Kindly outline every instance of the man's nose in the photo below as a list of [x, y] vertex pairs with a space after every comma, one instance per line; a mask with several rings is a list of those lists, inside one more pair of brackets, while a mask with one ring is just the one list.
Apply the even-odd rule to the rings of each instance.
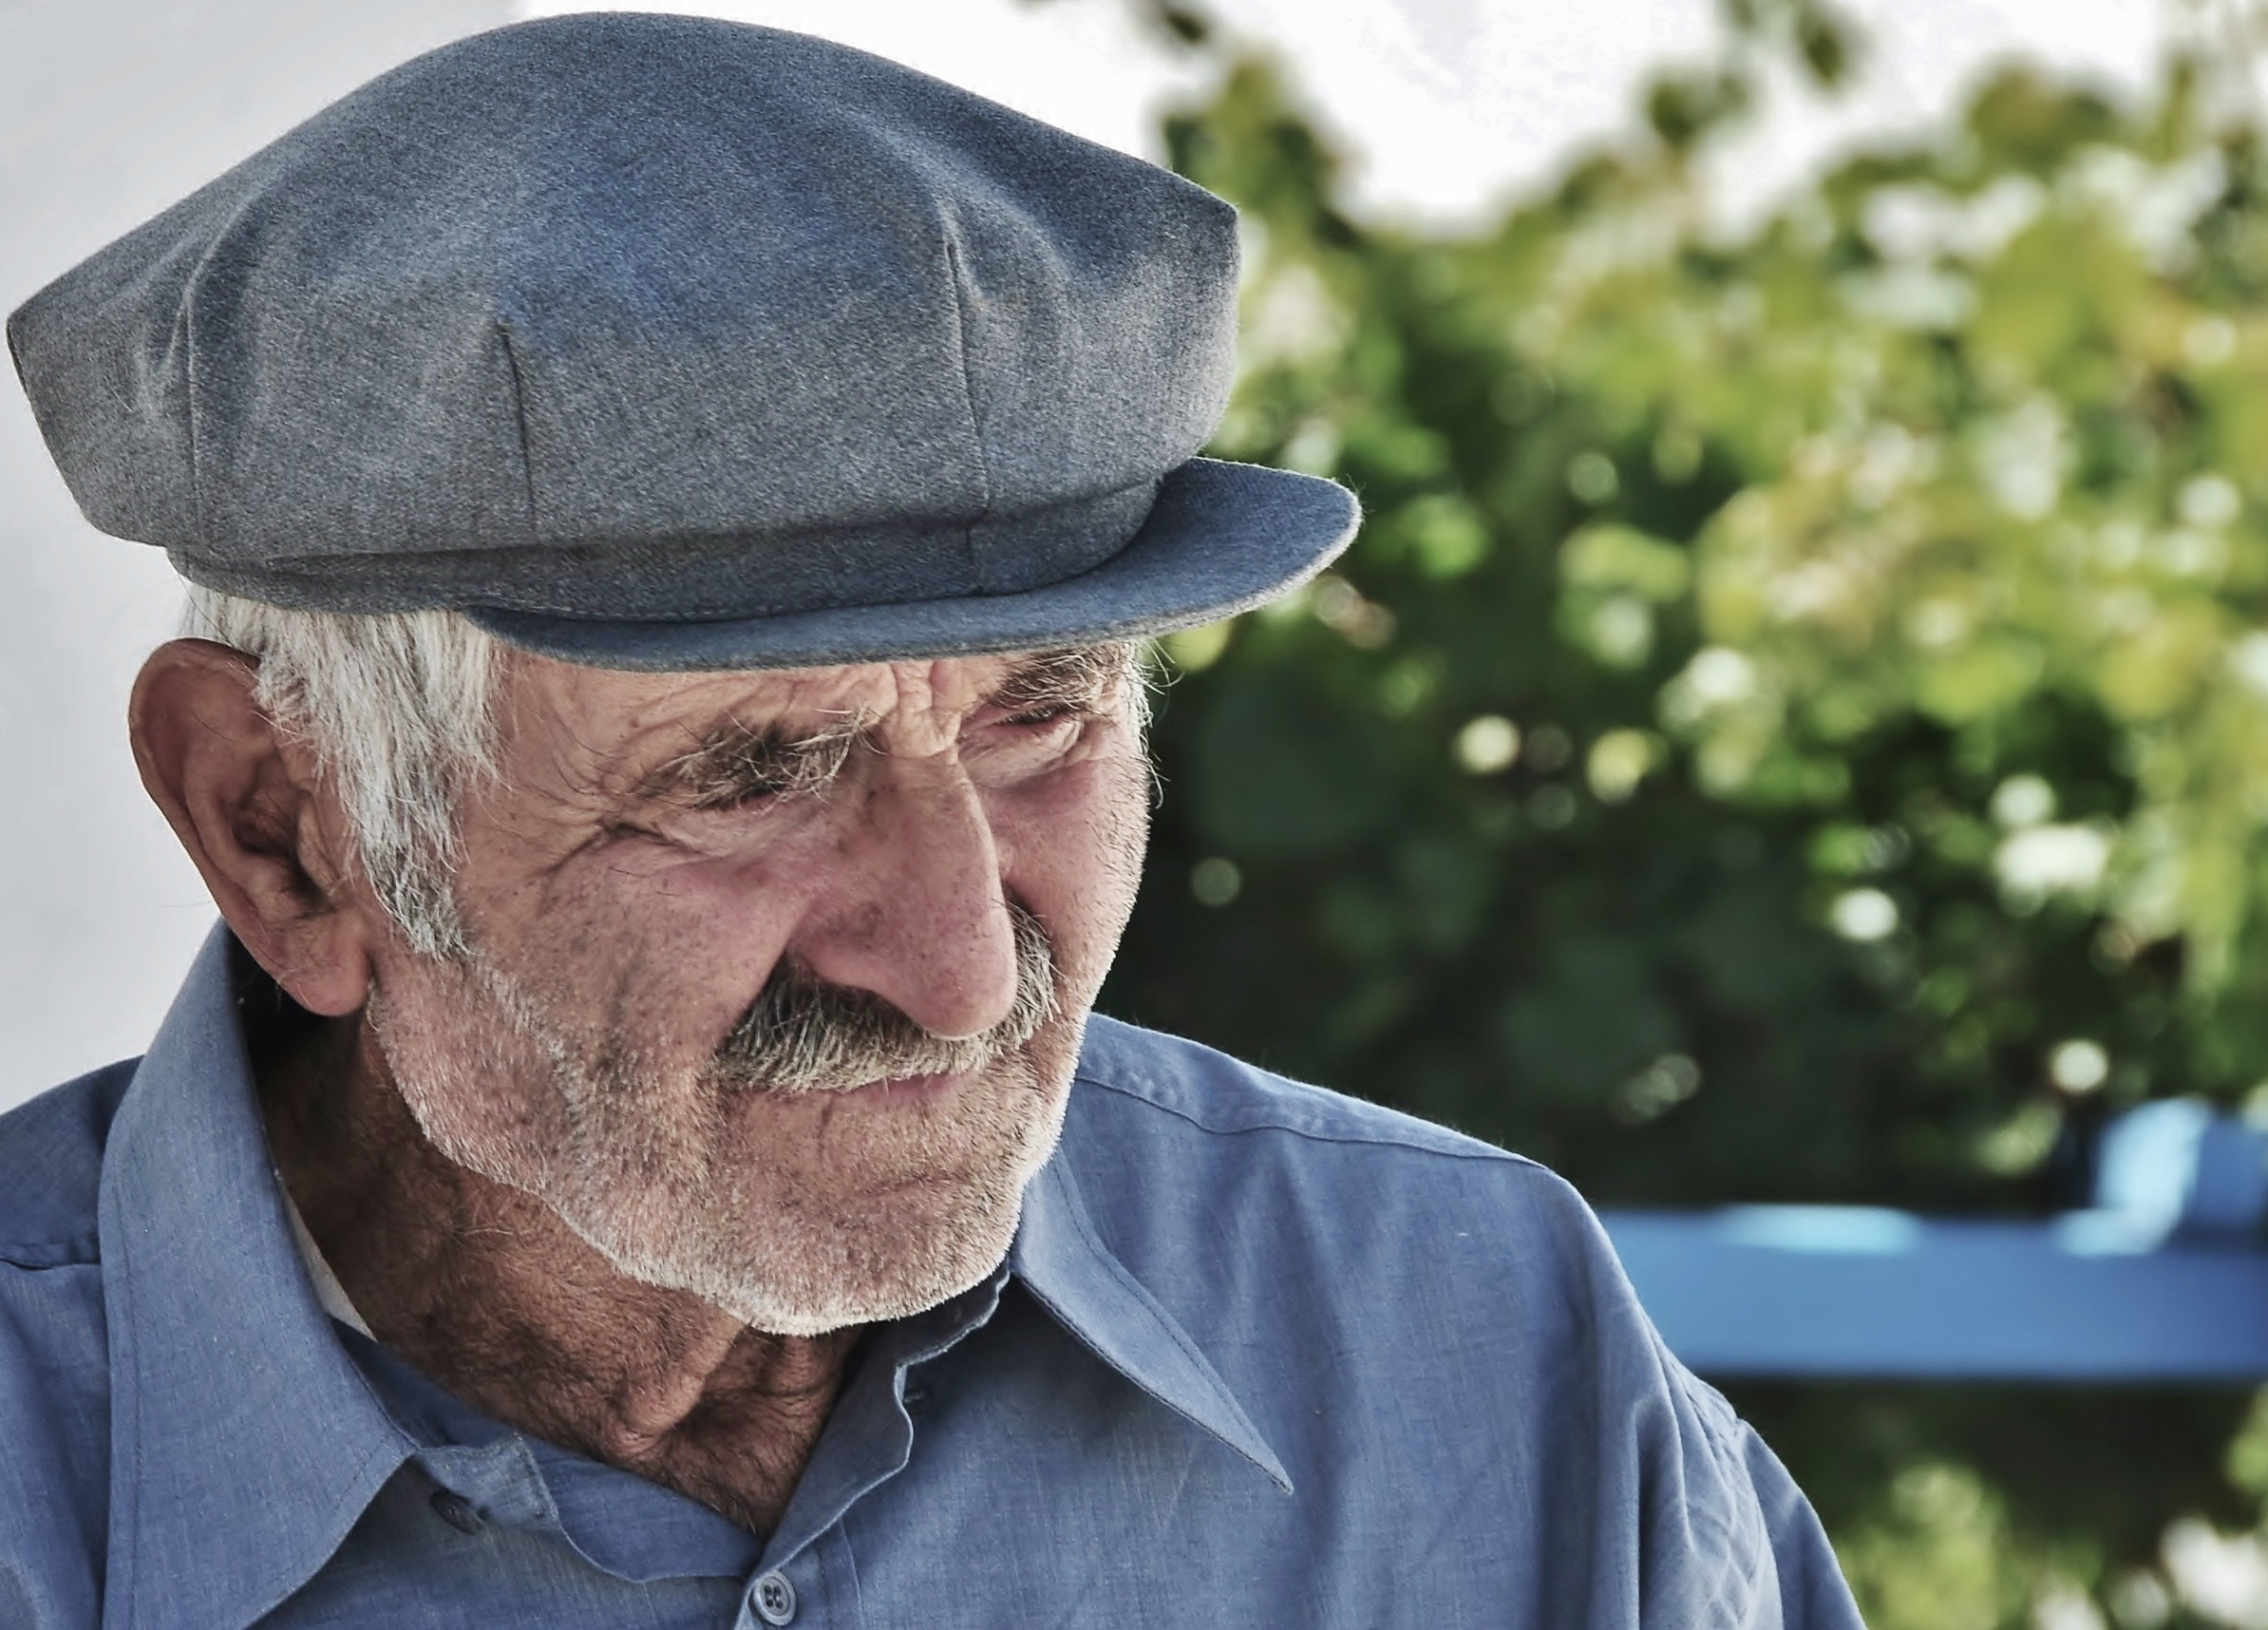
[[1001, 1022], [1011, 1011], [1017, 989], [1016, 951], [992, 832], [981, 797], [966, 773], [948, 754], [916, 759], [879, 759], [851, 819], [853, 825], [835, 856], [837, 901], [820, 901], [796, 947], [820, 978], [877, 994], [931, 1032], [952, 1038], [977, 1034]]

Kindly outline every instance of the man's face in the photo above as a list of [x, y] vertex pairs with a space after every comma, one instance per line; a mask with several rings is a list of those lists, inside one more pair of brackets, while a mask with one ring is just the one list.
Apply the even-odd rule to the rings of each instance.
[[1132, 906], [1144, 838], [1147, 790], [1131, 674], [1111, 652], [716, 675], [633, 675], [513, 656], [501, 692], [500, 777], [464, 810], [456, 894], [473, 954], [443, 962], [390, 945], [378, 966], [370, 1023], [403, 1094], [435, 1146], [456, 1162], [538, 1195], [628, 1275], [694, 1293], [765, 1330], [805, 1335], [928, 1307], [985, 1277], [1006, 1252], [1025, 1185], [1058, 1132], [1081, 1028]]

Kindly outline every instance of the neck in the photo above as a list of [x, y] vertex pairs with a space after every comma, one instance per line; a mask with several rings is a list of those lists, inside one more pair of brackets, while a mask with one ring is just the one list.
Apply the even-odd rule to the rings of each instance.
[[763, 1535], [775, 1527], [835, 1400], [859, 1331], [792, 1338], [755, 1331], [696, 1297], [627, 1279], [534, 1197], [455, 1166], [429, 1145], [402, 1103], [366, 1024], [350, 1019], [325, 1021], [259, 1062], [260, 1092], [276, 1166], [325, 1259], [377, 1339], [470, 1404], [516, 1428], [677, 1489]]

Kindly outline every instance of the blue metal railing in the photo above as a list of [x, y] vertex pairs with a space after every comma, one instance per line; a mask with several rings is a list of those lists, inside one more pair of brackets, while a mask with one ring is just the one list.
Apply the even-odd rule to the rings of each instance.
[[1678, 1356], [1705, 1375], [1931, 1379], [2230, 1381], [2268, 1377], [2268, 1132], [2189, 1100], [2167, 1100], [2126, 1113], [2105, 1130], [2088, 1207], [2035, 1222], [1938, 1219], [1868, 1206], [1735, 1206], [1701, 1214], [1611, 1209], [1600, 1214], [1645, 1306]]

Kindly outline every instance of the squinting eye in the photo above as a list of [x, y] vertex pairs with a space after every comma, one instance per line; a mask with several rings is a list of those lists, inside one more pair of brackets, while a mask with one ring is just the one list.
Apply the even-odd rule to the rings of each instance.
[[1012, 726], [1030, 728], [1043, 728], [1090, 716], [1090, 711], [1077, 704], [1053, 704], [1038, 710], [1011, 716], [1004, 722]]
[[697, 812], [707, 813], [746, 809], [778, 799], [787, 788], [777, 786], [751, 786], [709, 795], [692, 806]]

